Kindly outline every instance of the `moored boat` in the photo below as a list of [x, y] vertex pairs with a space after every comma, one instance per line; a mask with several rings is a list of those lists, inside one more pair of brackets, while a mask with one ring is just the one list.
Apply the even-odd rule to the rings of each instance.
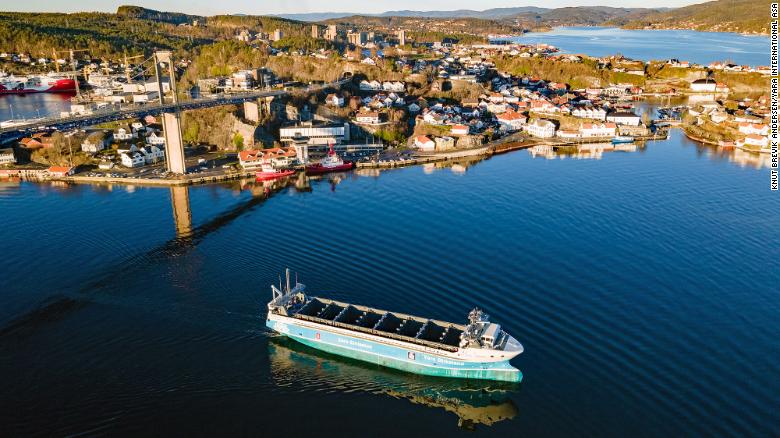
[[297, 282], [292, 289], [288, 270], [286, 288], [272, 286], [273, 299], [268, 303], [267, 327], [301, 343], [327, 352], [413, 373], [436, 376], [518, 382], [522, 380], [522, 373], [510, 364], [510, 360], [524, 351], [522, 345], [497, 324], [489, 322], [487, 315], [477, 308], [468, 313], [468, 324], [459, 324], [425, 318], [317, 297], [306, 296], [304, 285]]
[[610, 141], [614, 144], [621, 144], [632, 143], [634, 142], [634, 138], [629, 136], [616, 136]]
[[256, 180], [261, 181], [265, 181], [272, 180], [289, 176], [293, 175], [297, 171], [290, 169], [278, 169], [271, 165], [263, 164], [260, 170], [256, 172]]
[[76, 83], [74, 78], [56, 74], [50, 74], [46, 75], [16, 76], [0, 75], [0, 94], [19, 94], [48, 92], [71, 92], [76, 90]]
[[343, 161], [335, 152], [331, 144], [329, 153], [318, 163], [306, 166], [304, 171], [308, 174], [313, 175], [335, 172], [346, 171], [352, 169], [353, 165], [352, 161]]

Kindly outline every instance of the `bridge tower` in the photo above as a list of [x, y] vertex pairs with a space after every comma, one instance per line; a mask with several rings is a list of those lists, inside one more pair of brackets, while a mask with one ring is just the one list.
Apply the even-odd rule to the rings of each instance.
[[176, 80], [171, 51], [158, 51], [154, 53], [155, 73], [158, 89], [159, 101], [161, 105], [165, 104], [163, 83], [161, 74], [164, 66], [167, 66], [173, 106], [172, 110], [163, 111], [162, 118], [163, 133], [165, 138], [165, 151], [167, 170], [173, 173], [182, 174], [186, 174], [186, 167], [184, 151], [184, 144], [182, 138], [180, 122], [180, 115], [178, 109], [178, 98], [176, 90]]

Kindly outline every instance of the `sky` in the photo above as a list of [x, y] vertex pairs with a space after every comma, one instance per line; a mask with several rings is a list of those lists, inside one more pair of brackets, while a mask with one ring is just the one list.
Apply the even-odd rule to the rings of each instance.
[[[0, 11], [35, 12], [68, 12], [91, 11], [114, 12], [119, 5], [130, 4], [163, 11], [180, 12], [197, 15], [234, 14], [238, 13], [254, 15], [293, 13], [331, 12], [378, 13], [390, 10], [444, 10], [467, 9], [481, 10], [500, 7], [534, 6], [550, 8], [584, 5], [576, 0], [530, 0], [521, 2], [508, 0], [430, 0], [422, 2], [418, 0], [376, 0], [369, 2], [362, 0], [330, 0], [326, 2], [315, 0], [232, 0], [224, 3], [212, 0], [29, 0], [0, 0]], [[704, 0], [592, 0], [587, 3], [593, 5], [619, 7], [677, 7], [700, 2]]]

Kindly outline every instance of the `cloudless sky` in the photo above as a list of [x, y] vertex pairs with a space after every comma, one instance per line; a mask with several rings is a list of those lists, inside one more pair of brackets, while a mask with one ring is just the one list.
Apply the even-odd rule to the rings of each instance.
[[[535, 6], [549, 8], [584, 5], [574, 0], [534, 0], [521, 2], [506, 0], [424, 0], [376, 0], [369, 2], [362, 0], [235, 0], [225, 1], [203, 0], [73, 0], [0, 0], [0, 11], [37, 12], [66, 12], [93, 11], [114, 12], [119, 5], [130, 4], [163, 11], [188, 13], [198, 15], [233, 14], [239, 13], [255, 15], [287, 13], [332, 12], [378, 13], [390, 10], [444, 10], [467, 9], [480, 10], [501, 7]], [[677, 7], [701, 2], [701, 0], [592, 0], [587, 3], [593, 5], [619, 7]]]

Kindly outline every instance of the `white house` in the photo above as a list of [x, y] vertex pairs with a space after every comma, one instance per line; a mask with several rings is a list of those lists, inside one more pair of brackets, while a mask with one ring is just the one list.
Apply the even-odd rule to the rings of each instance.
[[376, 124], [380, 123], [380, 114], [375, 111], [362, 111], [356, 114], [356, 119], [358, 123], [372, 124]]
[[467, 125], [461, 124], [456, 124], [451, 127], [451, 134], [454, 135], [468, 135], [469, 133], [469, 128]]
[[754, 134], [748, 134], [745, 138], [736, 140], [736, 145], [739, 147], [750, 146], [758, 148], [765, 149], [768, 147], [768, 139], [767, 137]]
[[401, 82], [396, 81], [390, 82], [391, 81], [387, 81], [382, 83], [382, 89], [386, 91], [399, 92], [404, 92], [405, 90], [405, 84]]
[[753, 134], [761, 136], [768, 136], [769, 131], [768, 125], [762, 124], [742, 122], [743, 123], [739, 123], [738, 128], [739, 132], [745, 134]]
[[514, 131], [521, 130], [527, 119], [520, 113], [513, 111], [507, 111], [506, 113], [500, 114], [496, 117], [498, 121], [501, 128], [507, 131]]
[[717, 83], [713, 80], [708, 78], [706, 79], [699, 79], [691, 82], [690, 87], [692, 91], [697, 92], [712, 92], [716, 91]]
[[144, 155], [137, 151], [129, 151], [127, 152], [121, 152], [120, 155], [121, 162], [123, 166], [130, 168], [140, 167], [146, 164], [146, 160]]
[[94, 154], [106, 148], [108, 144], [108, 140], [104, 132], [94, 132], [88, 136], [81, 144], [81, 148], [83, 152]]
[[16, 162], [13, 148], [7, 148], [5, 149], [0, 149], [0, 165], [11, 164], [15, 164]]
[[113, 133], [113, 138], [118, 141], [124, 141], [131, 140], [137, 138], [136, 132], [131, 129], [127, 127], [118, 127]]
[[632, 112], [615, 112], [607, 114], [606, 119], [607, 121], [612, 122], [618, 124], [634, 126], [638, 126], [640, 124], [641, 120], [639, 116]]
[[431, 151], [435, 150], [435, 142], [426, 136], [416, 136], [414, 142], [415, 146], [419, 149], [425, 151]]
[[603, 108], [585, 107], [578, 107], [571, 111], [571, 115], [575, 117], [599, 120], [604, 120], [606, 116], [606, 112]]
[[550, 121], [542, 119], [538, 119], [533, 122], [525, 126], [526, 131], [532, 136], [543, 138], [550, 138], [555, 136], [555, 125]]
[[326, 98], [326, 104], [331, 106], [340, 107], [344, 106], [345, 102], [343, 97], [333, 93], [329, 94]]
[[616, 129], [617, 127], [615, 123], [608, 122], [606, 123], [584, 123], [580, 125], [580, 133], [583, 138], [596, 137], [614, 137], [616, 134]]
[[140, 152], [144, 154], [145, 163], [148, 164], [155, 163], [163, 159], [164, 159], [165, 153], [164, 149], [158, 147], [154, 145], [149, 145], [142, 148]]
[[165, 140], [164, 136], [158, 136], [157, 133], [153, 132], [146, 137], [146, 143], [150, 145], [157, 145], [155, 146], [165, 145]]

